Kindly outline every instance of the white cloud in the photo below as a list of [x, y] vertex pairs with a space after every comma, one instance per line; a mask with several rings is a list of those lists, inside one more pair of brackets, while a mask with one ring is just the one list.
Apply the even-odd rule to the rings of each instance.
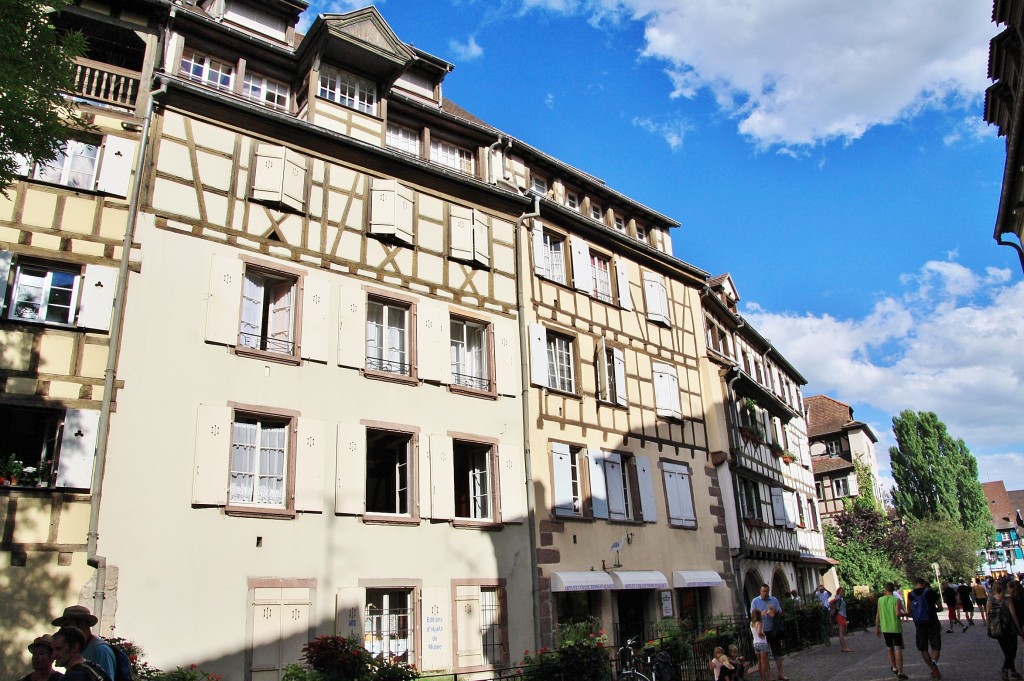
[[1002, 480], [1007, 490], [1017, 490], [1024, 489], [1024, 453], [1016, 452], [1007, 452], [998, 454], [976, 455], [979, 466], [979, 481], [984, 482]]
[[979, 116], [967, 116], [949, 132], [943, 137], [943, 141], [948, 147], [962, 143], [969, 144], [997, 136], [997, 129]]
[[546, 107], [550, 109], [554, 108], [555, 103], [556, 99], [554, 93], [546, 93], [544, 99], [544, 103]]
[[686, 133], [690, 130], [690, 126], [683, 121], [657, 122], [649, 118], [637, 117], [630, 122], [635, 126], [639, 127], [644, 130], [662, 137], [670, 147], [674, 151], [680, 148], [685, 138]]
[[470, 61], [483, 56], [484, 52], [483, 48], [476, 43], [475, 36], [470, 35], [467, 41], [463, 43], [453, 39], [449, 41], [449, 48], [456, 56], [456, 58], [462, 61]]
[[345, 13], [371, 5], [382, 5], [387, 0], [312, 0], [307, 8], [301, 15], [297, 30], [302, 33], [306, 32], [320, 13]]

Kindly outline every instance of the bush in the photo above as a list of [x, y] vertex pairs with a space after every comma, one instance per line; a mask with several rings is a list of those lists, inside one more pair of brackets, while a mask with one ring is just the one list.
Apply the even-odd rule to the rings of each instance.
[[559, 647], [554, 652], [541, 647], [533, 656], [526, 650], [520, 671], [523, 678], [528, 681], [611, 681], [611, 662], [610, 653], [606, 645], [607, 639], [597, 620], [591, 618], [581, 621], [559, 625], [555, 629], [555, 639]]
[[369, 681], [373, 678], [374, 662], [372, 655], [354, 638], [322, 635], [307, 643], [302, 650], [309, 668], [320, 673], [325, 681]]
[[222, 681], [222, 676], [217, 674], [212, 674], [199, 669], [195, 663], [186, 668], [178, 667], [175, 671], [162, 672], [153, 677], [155, 681]]
[[133, 674], [136, 681], [148, 681], [157, 678], [161, 671], [143, 660], [144, 651], [138, 644], [125, 638], [119, 637], [110, 637], [104, 639], [109, 645], [123, 649], [127, 654], [131, 663]]

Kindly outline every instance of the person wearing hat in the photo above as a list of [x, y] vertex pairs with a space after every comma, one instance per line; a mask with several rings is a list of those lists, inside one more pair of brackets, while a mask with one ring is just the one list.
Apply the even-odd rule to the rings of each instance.
[[18, 681], [56, 681], [64, 676], [53, 668], [54, 657], [52, 640], [50, 634], [45, 634], [34, 639], [32, 643], [27, 647], [32, 656], [31, 661], [33, 671]]
[[98, 619], [87, 607], [80, 605], [66, 607], [61, 616], [52, 621], [53, 625], [59, 627], [71, 626], [82, 632], [85, 637], [86, 644], [82, 652], [84, 659], [95, 664], [103, 670], [111, 680], [116, 676], [116, 658], [112, 648], [101, 638], [92, 634], [91, 627], [97, 623]]
[[82, 653], [86, 644], [85, 635], [76, 626], [64, 625], [52, 636], [54, 658], [58, 666], [64, 667], [66, 672], [61, 681], [112, 681], [104, 670], [94, 663], [86, 660]]

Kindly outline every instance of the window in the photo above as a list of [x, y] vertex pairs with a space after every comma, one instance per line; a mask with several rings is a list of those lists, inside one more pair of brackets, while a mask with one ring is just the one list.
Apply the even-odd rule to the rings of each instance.
[[600, 337], [597, 344], [597, 355], [595, 362], [598, 372], [598, 400], [622, 406], [627, 406], [624, 352], [621, 348], [607, 346], [604, 338]]
[[600, 253], [594, 251], [590, 251], [590, 268], [592, 273], [593, 283], [592, 295], [603, 302], [609, 303], [613, 302], [611, 279], [611, 262], [610, 258]]
[[548, 377], [547, 386], [564, 392], [575, 392], [573, 345], [572, 339], [558, 334], [549, 333], [547, 341]]
[[839, 456], [841, 449], [840, 442], [837, 440], [831, 440], [826, 442], [826, 449], [828, 456], [833, 458]]
[[431, 139], [430, 150], [430, 161], [469, 175], [474, 174], [474, 155], [470, 150], [439, 139]]
[[366, 369], [369, 370], [409, 376], [412, 372], [409, 351], [409, 325], [410, 309], [405, 305], [380, 299], [370, 298], [367, 303], [366, 352]]
[[663, 276], [654, 272], [644, 271], [643, 278], [648, 321], [667, 326], [671, 325], [671, 320], [667, 287]]
[[806, 526], [806, 517], [804, 507], [804, 500], [801, 495], [797, 495], [796, 499], [798, 518], [798, 525], [802, 528]]
[[287, 492], [286, 487], [289, 443], [288, 432], [291, 420], [252, 416], [241, 413], [236, 415], [233, 425], [231, 446], [229, 500], [229, 505], [248, 506], [256, 505], [282, 508], [286, 506]]
[[4, 432], [3, 458], [11, 457], [17, 464], [17, 468], [6, 471], [0, 484], [34, 488], [76, 488], [87, 489], [91, 487], [93, 461], [99, 418], [99, 411], [74, 409], [63, 410], [0, 405], [0, 432]]
[[582, 470], [583, 460], [583, 449], [560, 443], [552, 443], [552, 450], [554, 483], [553, 490], [555, 515], [583, 517], [584, 513], [583, 500], [584, 500]]
[[535, 266], [535, 273], [561, 284], [567, 284], [567, 275], [565, 253], [566, 240], [563, 235], [545, 229], [534, 231]]
[[485, 580], [457, 580], [452, 583], [455, 600], [454, 618], [457, 631], [455, 653], [457, 670], [464, 672], [508, 664], [508, 627], [505, 612], [504, 580], [489, 583]]
[[850, 496], [850, 489], [848, 479], [844, 477], [845, 478], [833, 478], [833, 488], [835, 498], [840, 498]]
[[671, 525], [691, 528], [695, 528], [697, 524], [694, 508], [689, 467], [685, 465], [667, 462], [662, 462], [662, 466], [669, 519]]
[[742, 513], [744, 518], [763, 519], [763, 514], [760, 493], [760, 489], [757, 483], [741, 478], [739, 482], [740, 486], [740, 500]]
[[320, 70], [319, 96], [347, 107], [371, 115], [377, 115], [377, 87], [374, 82], [351, 73], [334, 67], [325, 65]]
[[74, 140], [69, 140], [52, 161], [37, 163], [31, 178], [79, 189], [90, 189], [94, 188], [99, 150], [98, 144]]
[[590, 208], [590, 212], [591, 218], [595, 220], [600, 222], [604, 222], [604, 216], [602, 207], [596, 203], [591, 203]]
[[531, 178], [531, 190], [543, 196], [546, 196], [548, 192], [548, 183], [546, 178], [545, 178], [534, 175]]
[[248, 266], [245, 273], [242, 294], [242, 306], [239, 331], [238, 347], [291, 356], [295, 354], [295, 297], [297, 292], [296, 281], [293, 277]]
[[230, 91], [232, 89], [234, 68], [231, 64], [213, 58], [191, 49], [184, 49], [180, 66], [180, 73], [185, 77], [190, 79], [218, 89]]
[[816, 495], [819, 500], [824, 498], [822, 482], [820, 481], [816, 481], [815, 484]]
[[386, 139], [387, 146], [418, 157], [421, 155], [420, 136], [417, 131], [401, 126], [389, 123], [387, 128]]
[[636, 236], [637, 240], [646, 243], [648, 242], [648, 229], [642, 226], [638, 225], [636, 227]]
[[489, 326], [483, 323], [453, 318], [450, 323], [452, 384], [487, 392], [492, 390], [489, 367]]
[[656, 412], [658, 416], [677, 419], [682, 418], [680, 394], [677, 374], [674, 365], [659, 363], [653, 363], [652, 368], [655, 392]]
[[56, 184], [78, 190], [95, 191], [122, 197], [127, 197], [133, 169], [137, 142], [130, 139], [109, 135], [102, 138], [89, 136], [67, 140], [53, 159], [37, 159], [31, 162], [23, 158], [18, 158], [15, 174], [22, 175], [34, 180]]
[[[9, 251], [0, 250], [0, 304], [7, 298], [7, 283], [11, 280], [10, 293], [4, 316], [10, 320], [34, 322], [57, 326], [74, 326], [105, 331], [109, 328], [117, 277], [117, 269], [95, 265], [86, 265], [84, 269], [78, 266], [17, 258]], [[10, 269], [14, 270], [13, 277], [9, 277]]]
[[580, 203], [578, 194], [574, 192], [568, 191], [566, 194], [565, 205], [570, 209], [578, 212], [580, 208]]
[[480, 443], [463, 442], [455, 440], [453, 444], [455, 511], [455, 518], [486, 521], [494, 519], [493, 468], [492, 446]]
[[273, 108], [286, 111], [289, 109], [290, 89], [287, 84], [253, 72], [246, 72], [243, 83], [243, 95], [264, 105]]
[[614, 219], [614, 226], [616, 230], [622, 233], [626, 233], [626, 227], [625, 222], [623, 217], [615, 214]]
[[367, 589], [363, 631], [364, 640], [363, 645], [373, 656], [390, 661], [398, 661], [410, 664], [415, 663], [414, 638], [414, 605], [412, 589]]
[[412, 488], [412, 437], [407, 433], [367, 429], [366, 460], [366, 512], [371, 514], [410, 515]]
[[505, 659], [503, 642], [502, 611], [499, 596], [499, 590], [495, 587], [482, 587], [480, 591], [480, 625], [483, 654], [485, 664], [494, 666], [502, 663]]

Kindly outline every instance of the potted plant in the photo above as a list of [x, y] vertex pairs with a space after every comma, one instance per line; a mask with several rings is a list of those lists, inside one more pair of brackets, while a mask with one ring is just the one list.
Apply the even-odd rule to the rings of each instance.
[[796, 461], [796, 457], [791, 451], [786, 450], [782, 452], [782, 458], [785, 463], [790, 464]]
[[14, 453], [10, 453], [6, 458], [0, 461], [0, 484], [9, 485], [15, 485], [19, 484], [19, 480], [24, 471], [24, 466]]
[[778, 458], [783, 457], [784, 455], [784, 451], [782, 447], [779, 443], [771, 442], [769, 446], [773, 455]]

